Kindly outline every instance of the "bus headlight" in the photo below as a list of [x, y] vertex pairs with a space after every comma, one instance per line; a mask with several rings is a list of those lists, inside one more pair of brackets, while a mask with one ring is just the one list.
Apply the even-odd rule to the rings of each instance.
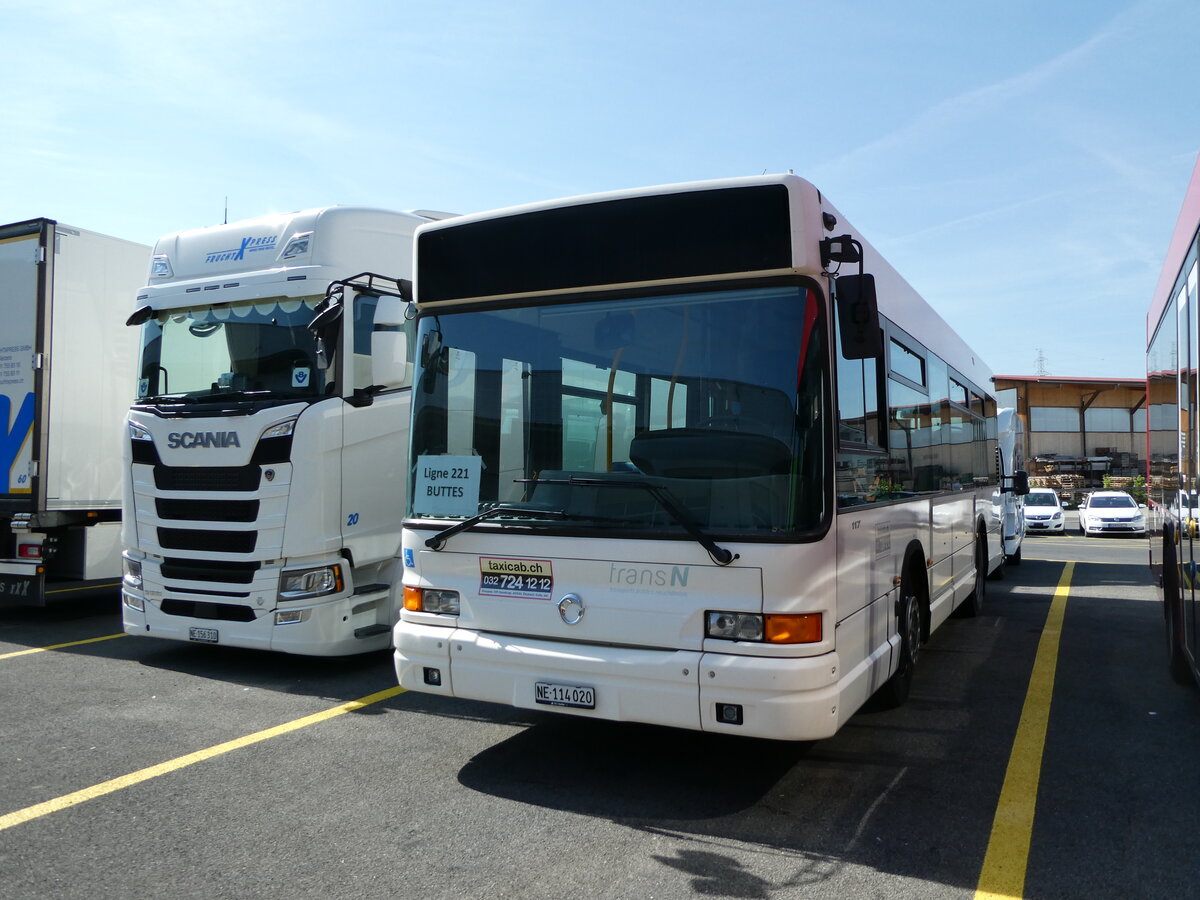
[[754, 614], [731, 612], [709, 611], [707, 615], [706, 637], [742, 641], [763, 641], [763, 616]]
[[815, 643], [823, 641], [823, 617], [821, 613], [783, 614], [770, 614], [762, 615], [746, 613], [719, 611], [709, 611], [706, 615], [706, 637], [727, 640], [760, 642], [782, 644]]
[[343, 580], [340, 565], [335, 564], [329, 566], [284, 572], [281, 577], [280, 598], [284, 600], [308, 599], [337, 593], [343, 590]]
[[460, 611], [460, 596], [458, 591], [404, 586], [404, 608], [409, 611], [434, 613], [458, 616]]

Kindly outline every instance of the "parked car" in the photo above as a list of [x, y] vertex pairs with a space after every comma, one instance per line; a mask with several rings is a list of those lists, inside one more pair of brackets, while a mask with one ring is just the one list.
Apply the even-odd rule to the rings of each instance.
[[1080, 531], [1085, 536], [1104, 534], [1131, 534], [1144, 535], [1146, 531], [1145, 517], [1140, 507], [1130, 494], [1124, 491], [1113, 491], [1106, 490], [1093, 492], [1085, 498], [1078, 511]]
[[1024, 499], [1024, 517], [1027, 533], [1041, 531], [1064, 532], [1064, 512], [1057, 492], [1049, 488], [1032, 488]]

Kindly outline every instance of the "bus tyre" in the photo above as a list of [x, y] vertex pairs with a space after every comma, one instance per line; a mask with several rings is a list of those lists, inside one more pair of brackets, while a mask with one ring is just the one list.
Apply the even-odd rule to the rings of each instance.
[[1170, 676], [1176, 683], [1187, 684], [1192, 682], [1193, 677], [1183, 644], [1182, 613], [1182, 599], [1180, 595], [1178, 572], [1172, 537], [1169, 532], [1164, 542], [1163, 563], [1163, 592], [1165, 625], [1168, 655], [1168, 665]]
[[1182, 645], [1180, 623], [1181, 614], [1180, 605], [1176, 602], [1169, 602], [1166, 611], [1166, 632], [1168, 651], [1168, 664], [1170, 676], [1177, 684], [1190, 684], [1193, 678], [1185, 652]]
[[902, 578], [898, 603], [898, 628], [900, 639], [900, 657], [898, 669], [880, 690], [880, 700], [885, 707], [898, 707], [906, 701], [910, 692], [916, 665], [919, 658], [922, 632], [921, 603], [912, 578], [907, 575]]
[[988, 559], [986, 534], [981, 531], [977, 533], [975, 544], [975, 569], [974, 588], [963, 603], [957, 608], [956, 613], [965, 618], [972, 618], [978, 616], [982, 613], [986, 597], [986, 584], [989, 577], [987, 571]]

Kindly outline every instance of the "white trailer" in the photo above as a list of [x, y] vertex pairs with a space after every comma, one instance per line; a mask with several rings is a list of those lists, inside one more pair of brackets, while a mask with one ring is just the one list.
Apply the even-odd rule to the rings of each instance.
[[115, 591], [121, 577], [120, 526], [122, 412], [128, 405], [128, 378], [136, 359], [136, 336], [120, 326], [120, 318], [148, 269], [150, 247], [39, 218], [0, 226], [0, 449], [0, 606], [33, 605]]
[[[392, 569], [398, 556], [404, 506], [412, 328], [397, 286], [367, 272], [409, 273], [415, 226], [444, 215], [332, 206], [167, 235], [156, 244], [149, 284], [140, 292], [130, 323], [141, 328], [142, 350], [135, 402], [128, 414], [126, 452], [124, 627], [129, 634], [313, 655], [342, 655], [386, 648], [396, 616]], [[326, 290], [340, 282], [331, 302]]]

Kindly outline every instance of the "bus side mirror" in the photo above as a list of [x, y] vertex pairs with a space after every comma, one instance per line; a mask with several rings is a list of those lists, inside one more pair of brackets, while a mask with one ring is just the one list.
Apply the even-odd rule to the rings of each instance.
[[383, 295], [378, 298], [371, 337], [371, 379], [374, 384], [389, 388], [411, 384], [411, 369], [408, 358], [408, 336], [404, 327], [409, 304], [398, 297]]
[[841, 276], [835, 280], [836, 301], [842, 356], [846, 359], [865, 359], [882, 357], [883, 343], [873, 274]]

